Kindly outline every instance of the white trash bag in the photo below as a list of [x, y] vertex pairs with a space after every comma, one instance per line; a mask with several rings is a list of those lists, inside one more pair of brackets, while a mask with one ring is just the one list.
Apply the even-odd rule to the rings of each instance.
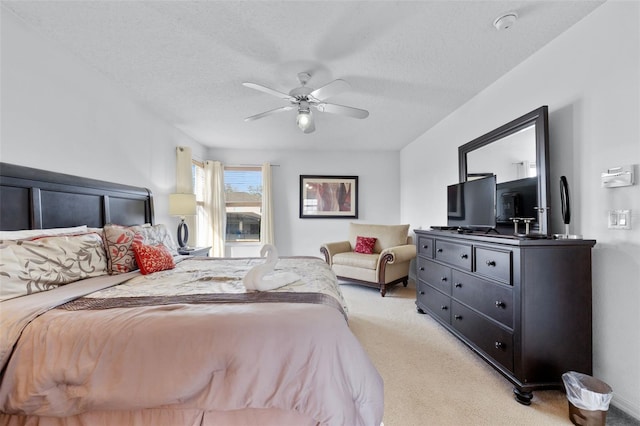
[[571, 371], [563, 374], [562, 376], [568, 400], [576, 407], [585, 410], [596, 411], [594, 410], [607, 411], [613, 395], [612, 388], [607, 384], [593, 377], [577, 372]]

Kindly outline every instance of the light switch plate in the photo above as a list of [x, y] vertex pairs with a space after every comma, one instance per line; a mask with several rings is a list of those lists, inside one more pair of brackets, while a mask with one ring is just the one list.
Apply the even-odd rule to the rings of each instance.
[[609, 210], [608, 215], [608, 229], [622, 229], [627, 230], [631, 229], [631, 210]]

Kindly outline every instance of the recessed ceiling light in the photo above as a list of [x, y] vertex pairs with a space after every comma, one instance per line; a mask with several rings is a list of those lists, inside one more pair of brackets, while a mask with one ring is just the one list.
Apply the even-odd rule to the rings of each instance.
[[495, 28], [499, 31], [508, 29], [514, 24], [518, 17], [517, 12], [509, 12], [503, 15], [502, 15], [495, 19], [493, 24]]

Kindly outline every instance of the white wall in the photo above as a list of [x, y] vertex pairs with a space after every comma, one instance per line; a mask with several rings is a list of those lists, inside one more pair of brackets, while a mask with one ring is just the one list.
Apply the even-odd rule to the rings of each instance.
[[[611, 385], [614, 391], [613, 404], [640, 419], [640, 277], [640, 184], [625, 188], [605, 189], [600, 187], [600, 173], [615, 165], [640, 164], [640, 3], [628, 1], [609, 1], [448, 117], [401, 152], [401, 221], [416, 226], [442, 225], [446, 223], [445, 186], [457, 181], [457, 147], [542, 105], [549, 105], [552, 206], [552, 232], [563, 232], [559, 202], [559, 176], [567, 175], [573, 206], [571, 232], [597, 241], [593, 254], [593, 303], [594, 375]], [[607, 230], [607, 209], [624, 209], [633, 210], [631, 231]], [[508, 31], [518, 31], [517, 25]]]
[[155, 218], [157, 223], [177, 223], [176, 219], [168, 216], [167, 194], [175, 190], [175, 146], [190, 145], [196, 153], [203, 152], [204, 148], [181, 132], [152, 114], [142, 106], [128, 100], [128, 95], [106, 78], [60, 48], [55, 43], [25, 28], [20, 20], [3, 8], [1, 15], [1, 72], [0, 159], [4, 162], [126, 184], [147, 187], [153, 191], [155, 204]]
[[[397, 224], [400, 218], [400, 196], [398, 189], [400, 184], [399, 153], [388, 151], [355, 152], [351, 151], [309, 151], [305, 150], [293, 151], [277, 150], [265, 151], [229, 150], [212, 149], [208, 154], [208, 160], [217, 160], [229, 165], [239, 165], [246, 164], [259, 165], [266, 161], [276, 166], [272, 167], [273, 198], [275, 221], [275, 244], [280, 255], [294, 255], [321, 256], [319, 250], [321, 243], [346, 240], [348, 233], [348, 224], [353, 221], [366, 223]], [[359, 193], [359, 219], [299, 219], [300, 175], [358, 175]], [[255, 254], [244, 250], [243, 254]]]

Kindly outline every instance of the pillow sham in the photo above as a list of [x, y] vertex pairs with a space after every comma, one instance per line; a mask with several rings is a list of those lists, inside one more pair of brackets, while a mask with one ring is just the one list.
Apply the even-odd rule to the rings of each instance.
[[101, 236], [95, 233], [88, 233], [79, 235], [48, 236], [29, 240], [0, 240], [0, 301], [29, 294], [53, 289], [59, 286], [83, 279], [107, 274], [107, 258]]
[[132, 244], [136, 261], [141, 273], [145, 275], [152, 273], [175, 268], [175, 263], [172, 255], [168, 248], [162, 244], [154, 245], [150, 245], [141, 243], [136, 239]]
[[377, 238], [373, 237], [369, 237], [357, 236], [356, 242], [356, 246], [354, 251], [357, 253], [368, 254], [373, 254], [374, 247], [376, 242]]
[[84, 233], [88, 231], [88, 228], [85, 224], [80, 226], [61, 228], [35, 229], [11, 231], [0, 231], [0, 240], [13, 240], [28, 239], [40, 236], [50, 236], [66, 234], [73, 234]]
[[[107, 255], [108, 270], [110, 274], [117, 274], [129, 272], [138, 269], [135, 259], [134, 251], [131, 245], [136, 237], [136, 234], [140, 234], [144, 227], [142, 226], [124, 226], [112, 224], [108, 224], [103, 227], [103, 236], [104, 244]], [[142, 239], [141, 235], [137, 238]]]
[[165, 224], [157, 224], [144, 228], [141, 232], [144, 244], [153, 245], [161, 244], [167, 248], [173, 256], [179, 255], [178, 250], [178, 245], [172, 237]]

